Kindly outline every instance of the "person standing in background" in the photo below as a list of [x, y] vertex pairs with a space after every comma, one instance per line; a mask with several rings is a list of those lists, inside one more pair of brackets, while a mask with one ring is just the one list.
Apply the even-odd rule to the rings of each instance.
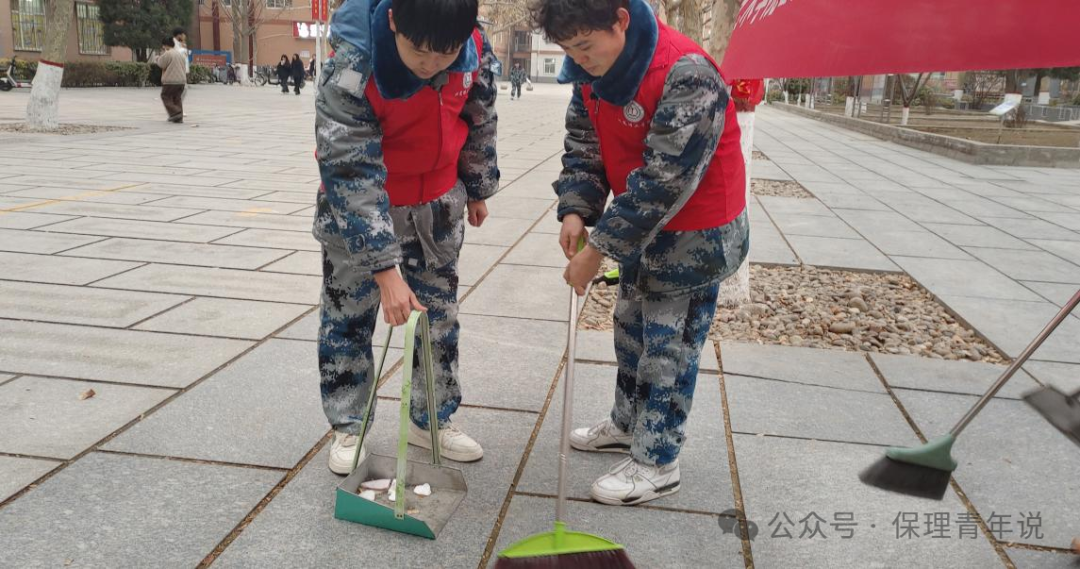
[[178, 50], [174, 48], [175, 43], [173, 39], [167, 37], [162, 39], [162, 54], [158, 57], [157, 62], [161, 69], [161, 98], [168, 114], [168, 122], [182, 123], [184, 115], [182, 93], [186, 86], [186, 75], [183, 57]]
[[187, 84], [186, 77], [190, 70], [189, 55], [190, 52], [186, 44], [186, 32], [182, 27], [177, 27], [172, 31], [174, 50], [182, 58], [185, 77], [184, 86], [181, 96], [181, 100], [186, 99], [187, 89]]
[[276, 68], [276, 73], [278, 77], [282, 94], [288, 94], [289, 91], [288, 86], [289, 80], [292, 75], [292, 65], [287, 55], [283, 53]]
[[294, 54], [292, 64], [292, 76], [294, 83], [295, 94], [300, 96], [300, 91], [304, 84], [305, 68], [303, 63], [300, 58], [299, 54]]
[[527, 74], [526, 72], [520, 63], [515, 63], [510, 75], [511, 85], [512, 85], [511, 94], [511, 100], [520, 99], [522, 86], [527, 80]]

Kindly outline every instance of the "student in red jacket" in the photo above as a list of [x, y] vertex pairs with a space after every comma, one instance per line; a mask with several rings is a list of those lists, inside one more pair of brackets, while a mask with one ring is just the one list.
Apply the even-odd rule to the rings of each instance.
[[[636, 505], [677, 491], [680, 484], [679, 456], [695, 387], [699, 358], [714, 315], [720, 282], [735, 272], [747, 254], [749, 235], [745, 199], [745, 175], [738, 124], [718, 67], [700, 46], [660, 22], [644, 0], [537, 0], [533, 7], [533, 23], [568, 52], [558, 81], [575, 86], [566, 117], [567, 129], [563, 171], [555, 185], [562, 228], [559, 240], [569, 261], [564, 278], [582, 294], [606, 256], [619, 262], [621, 281], [615, 315], [615, 344], [618, 366], [614, 405], [609, 417], [591, 427], [574, 430], [570, 439], [574, 448], [585, 451], [629, 453], [628, 457], [595, 482], [590, 493], [596, 501], [616, 505]], [[609, 193], [615, 196], [605, 210]], [[578, 251], [581, 239], [588, 244]]]

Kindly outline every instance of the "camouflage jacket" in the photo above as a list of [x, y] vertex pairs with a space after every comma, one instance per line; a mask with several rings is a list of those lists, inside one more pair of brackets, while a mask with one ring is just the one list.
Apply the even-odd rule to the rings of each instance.
[[[360, 269], [376, 272], [402, 263], [401, 249], [395, 236], [388, 195], [384, 188], [387, 174], [383, 159], [382, 134], [378, 118], [364, 93], [369, 81], [375, 80], [385, 98], [406, 98], [429, 84], [408, 73], [408, 77], [383, 78], [375, 76], [377, 69], [374, 54], [376, 25], [383, 25], [390, 0], [375, 4], [370, 0], [349, 0], [335, 13], [332, 26], [334, 57], [324, 64], [316, 96], [316, 153], [323, 185], [314, 221], [313, 234], [323, 245], [347, 249], [351, 261]], [[490, 68], [496, 57], [485, 34], [481, 53], [477, 54], [472, 40], [467, 41], [458, 60], [450, 68], [460, 67], [470, 55], [474, 64], [479, 61], [478, 80], [473, 83], [461, 116], [468, 126], [469, 132], [458, 162], [458, 173], [470, 201], [486, 200], [498, 191], [499, 175], [497, 166], [495, 101], [497, 90]], [[393, 84], [399, 91], [387, 94], [383, 84]]]

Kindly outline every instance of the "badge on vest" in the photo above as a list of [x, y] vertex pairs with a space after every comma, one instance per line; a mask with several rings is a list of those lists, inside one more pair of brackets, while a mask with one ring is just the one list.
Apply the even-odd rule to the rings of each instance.
[[624, 118], [631, 123], [637, 123], [644, 119], [645, 115], [645, 110], [637, 101], [632, 101], [624, 107]]
[[463, 79], [462, 83], [464, 89], [468, 90], [471, 86], [473, 81], [472, 74], [470, 73], [463, 73]]

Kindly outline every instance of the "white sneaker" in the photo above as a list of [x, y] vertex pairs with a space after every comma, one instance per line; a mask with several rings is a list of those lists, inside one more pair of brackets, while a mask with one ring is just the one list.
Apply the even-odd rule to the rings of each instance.
[[599, 503], [619, 506], [639, 504], [678, 492], [680, 485], [680, 472], [678, 461], [662, 466], [648, 466], [628, 458], [621, 462], [607, 474], [595, 481], [591, 489], [591, 497]]
[[[477, 442], [453, 425], [449, 423], [445, 428], [439, 429], [439, 440], [441, 456], [459, 462], [472, 462], [480, 460], [483, 456], [483, 449]], [[432, 449], [430, 431], [422, 429], [411, 422], [408, 437], [408, 443], [428, 450]]]
[[[336, 474], [343, 475], [349, 475], [352, 471], [354, 457], [359, 436], [336, 431], [333, 434], [329, 456], [329, 469]], [[366, 459], [368, 452], [362, 447], [358, 464]]]
[[621, 431], [609, 418], [591, 427], [574, 429], [571, 433], [570, 438], [571, 446], [575, 449], [589, 452], [630, 453], [633, 435]]

